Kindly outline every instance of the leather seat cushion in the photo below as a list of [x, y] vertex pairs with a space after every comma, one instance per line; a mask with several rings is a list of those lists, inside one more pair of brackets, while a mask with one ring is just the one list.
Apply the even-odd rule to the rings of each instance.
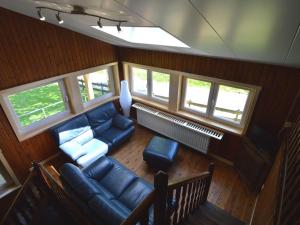
[[117, 129], [119, 128], [112, 127], [107, 130], [100, 135], [96, 136], [97, 139], [101, 140], [103, 139], [108, 141], [112, 143], [112, 145], [116, 145], [120, 144], [124, 140], [131, 135], [134, 130], [134, 127], [132, 126], [125, 130]]
[[136, 208], [152, 191], [153, 190], [153, 186], [143, 180], [139, 178], [138, 178], [128, 186], [118, 199], [120, 201], [130, 209], [132, 210]]
[[99, 195], [95, 195], [88, 203], [89, 208], [106, 224], [115, 225], [119, 225], [130, 215], [131, 211], [126, 207], [119, 202], [116, 202], [106, 198], [103, 196]]

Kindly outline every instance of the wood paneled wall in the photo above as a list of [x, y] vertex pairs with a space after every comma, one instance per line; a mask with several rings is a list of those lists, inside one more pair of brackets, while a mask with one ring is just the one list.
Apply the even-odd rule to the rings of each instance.
[[[92, 38], [35, 19], [0, 8], [0, 90], [67, 73], [112, 62], [117, 61], [116, 47]], [[57, 149], [53, 140], [48, 131], [22, 142], [19, 142], [12, 129], [4, 113], [2, 108], [0, 108], [0, 147], [3, 151], [5, 157], [10, 164], [17, 176], [22, 182], [27, 175], [32, 160], [40, 161], [56, 153]]]
[[[115, 61], [123, 61], [176, 70], [234, 81], [263, 86], [253, 115], [252, 124], [257, 124], [275, 133], [281, 128], [300, 85], [300, 69], [246, 62], [163, 52], [129, 48], [117, 47], [83, 35], [25, 16], [0, 8], [0, 69], [0, 90], [43, 79]], [[1, 132], [0, 147], [3, 151], [5, 156], [19, 178], [24, 179], [31, 161], [44, 159], [58, 151], [48, 131], [20, 143], [17, 139], [2, 109], [0, 109], [0, 128]], [[236, 153], [239, 149], [240, 140], [238, 136], [226, 134], [223, 141], [212, 142], [211, 147], [213, 152], [230, 160], [234, 159]]]
[[[254, 110], [250, 126], [256, 124], [275, 134], [280, 130], [286, 118], [290, 108], [300, 87], [300, 69], [271, 65], [248, 62], [188, 55], [131, 48], [124, 48], [118, 48], [119, 60], [139, 64], [175, 70], [227, 80], [261, 86], [262, 88], [261, 92]], [[239, 148], [240, 139], [237, 135], [225, 134], [223, 142], [213, 141], [211, 145], [211, 151], [228, 159], [233, 160]]]

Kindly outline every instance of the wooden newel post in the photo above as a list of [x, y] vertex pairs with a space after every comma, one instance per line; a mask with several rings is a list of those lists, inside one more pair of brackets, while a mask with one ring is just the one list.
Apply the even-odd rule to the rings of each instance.
[[211, 183], [214, 170], [214, 163], [210, 163], [208, 166], [209, 178], [208, 176], [205, 184], [205, 189], [204, 196], [203, 200], [206, 201], [207, 201], [208, 193], [209, 193], [210, 185]]
[[167, 202], [168, 182], [168, 176], [165, 172], [160, 171], [155, 175], [154, 180], [155, 195], [154, 210], [154, 225], [167, 225], [165, 224], [167, 212]]

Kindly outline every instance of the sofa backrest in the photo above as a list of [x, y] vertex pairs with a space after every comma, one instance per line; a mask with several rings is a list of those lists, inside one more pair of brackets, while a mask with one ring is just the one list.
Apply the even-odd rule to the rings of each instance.
[[79, 168], [74, 165], [70, 163], [65, 163], [67, 164], [64, 164], [60, 170], [61, 170], [61, 176], [64, 182], [68, 183], [68, 188], [72, 189], [79, 199], [81, 199], [85, 201], [87, 201], [93, 197], [95, 195], [99, 193], [97, 188], [93, 185], [90, 182], [87, 177], [83, 174]]
[[113, 103], [109, 102], [85, 113], [75, 117], [69, 120], [57, 125], [51, 129], [55, 140], [58, 146], [59, 146], [69, 141], [92, 128], [94, 132], [98, 134], [104, 131], [109, 128], [112, 124], [112, 119], [117, 113], [117, 112]]
[[108, 129], [112, 125], [112, 121], [113, 117], [117, 114], [117, 112], [113, 103], [111, 102], [109, 102], [86, 113], [87, 117], [92, 128], [96, 134], [97, 135], [101, 134], [104, 131]]
[[90, 124], [86, 115], [82, 113], [82, 115], [77, 116], [52, 128], [52, 132], [56, 142], [58, 146], [63, 144], [64, 143], [73, 139], [87, 131], [91, 128]]

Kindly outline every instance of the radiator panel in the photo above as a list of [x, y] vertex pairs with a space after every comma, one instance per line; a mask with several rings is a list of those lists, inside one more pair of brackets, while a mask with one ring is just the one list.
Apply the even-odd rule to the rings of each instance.
[[141, 104], [137, 103], [132, 106], [137, 109], [137, 120], [139, 124], [143, 126], [161, 134], [184, 144], [203, 153], [207, 154], [210, 138], [222, 139], [224, 133], [203, 126], [189, 121], [155, 109]]

